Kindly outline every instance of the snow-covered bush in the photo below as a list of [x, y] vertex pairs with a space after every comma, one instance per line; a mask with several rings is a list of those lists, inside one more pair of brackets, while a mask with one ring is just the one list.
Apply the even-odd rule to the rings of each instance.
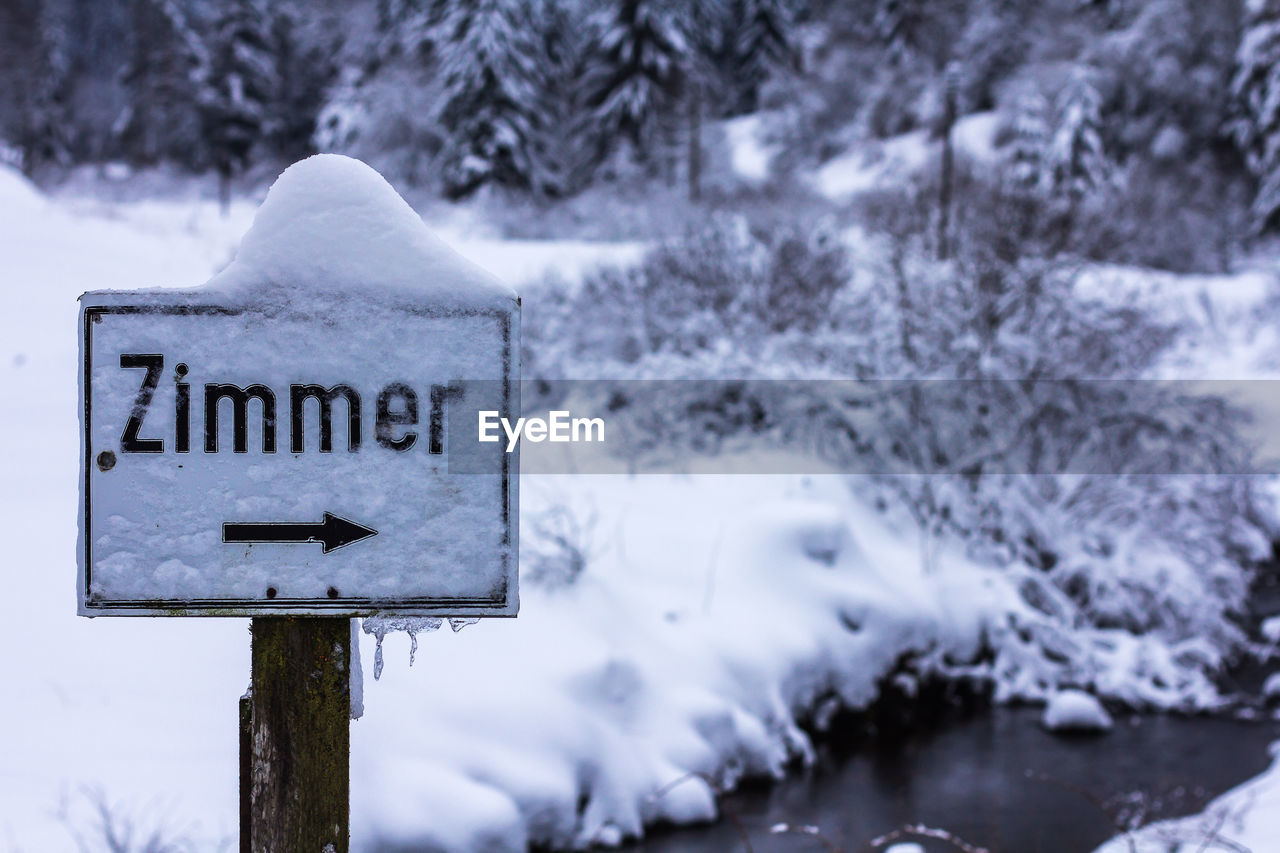
[[1223, 173], [1210, 156], [1204, 155], [1192, 160], [1179, 156], [1171, 160], [1137, 160], [1125, 170], [1115, 190], [1108, 194], [1105, 204], [1085, 204], [1079, 209], [1072, 243], [1083, 257], [1101, 261], [1150, 267], [1178, 272], [1227, 272], [1245, 237], [1249, 234], [1249, 191], [1240, 177]]
[[564, 503], [557, 503], [533, 516], [522, 533], [521, 550], [522, 580], [546, 588], [559, 588], [569, 586], [576, 582], [596, 552], [596, 544], [594, 540], [595, 516], [588, 511], [578, 511]]
[[678, 241], [664, 243], [651, 250], [639, 264], [628, 269], [605, 268], [588, 276], [576, 287], [551, 282], [527, 308], [526, 347], [531, 373], [542, 378], [611, 375], [581, 369], [605, 361], [627, 366], [625, 375], [683, 376], [689, 371], [634, 373], [643, 360], [652, 367], [655, 354], [682, 359], [714, 358], [730, 340], [745, 350], [753, 339], [815, 330], [826, 325], [837, 294], [846, 287], [848, 277], [845, 245], [831, 232], [820, 227], [810, 230], [782, 227], [769, 230], [752, 229], [742, 218], [718, 219]]
[[[530, 306], [526, 322], [531, 372], [551, 376], [702, 380], [635, 384], [604, 402], [634, 464], [668, 464], [674, 456], [776, 448], [822, 460], [851, 475], [850, 487], [889, 514], [911, 519], [923, 534], [920, 558], [926, 571], [944, 543], [957, 544], [1008, 582], [1008, 620], [989, 629], [990, 667], [1005, 697], [1041, 698], [1064, 684], [1136, 705], [1195, 708], [1217, 701], [1211, 675], [1242, 648], [1246, 638], [1236, 623], [1247, 596], [1251, 564], [1267, 555], [1271, 512], [1246, 476], [1250, 460], [1239, 430], [1243, 415], [1222, 401], [1181, 385], [1142, 379], [1179, 331], [1131, 302], [1096, 300], [1076, 290], [1077, 268], [1026, 252], [1028, 246], [1052, 250], [1053, 234], [1013, 196], [998, 196], [989, 213], [960, 219], [951, 260], [937, 262], [919, 233], [863, 244], [855, 257], [818, 238], [759, 236], [740, 223], [659, 247], [634, 268], [603, 271]], [[791, 251], [813, 290], [807, 310], [770, 301], [770, 283]]]

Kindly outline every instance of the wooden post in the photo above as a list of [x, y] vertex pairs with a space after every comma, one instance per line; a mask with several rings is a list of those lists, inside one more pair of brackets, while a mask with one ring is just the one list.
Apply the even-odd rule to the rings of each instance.
[[252, 853], [347, 853], [349, 837], [350, 620], [346, 618], [261, 617], [252, 619], [251, 748], [249, 829]]

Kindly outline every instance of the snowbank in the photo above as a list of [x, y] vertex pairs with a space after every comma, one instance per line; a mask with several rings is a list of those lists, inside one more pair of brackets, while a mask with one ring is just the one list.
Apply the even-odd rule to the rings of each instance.
[[[881, 141], [865, 140], [819, 167], [810, 180], [817, 193], [833, 201], [843, 201], [859, 193], [875, 189], [900, 188], [906, 179], [922, 171], [941, 150], [941, 141], [932, 137], [926, 128]], [[953, 141], [956, 151], [975, 160], [989, 162], [995, 158], [994, 141], [999, 121], [996, 113], [986, 112], [966, 116], [957, 121], [953, 130]]]
[[19, 171], [9, 166], [0, 164], [0, 198], [11, 213], [24, 213], [39, 210], [48, 202], [36, 186]]
[[758, 183], [769, 179], [772, 158], [776, 153], [776, 148], [765, 143], [761, 138], [763, 118], [762, 114], [756, 113], [728, 120], [722, 123], [730, 155], [730, 164], [736, 175], [750, 182]]
[[[1133, 833], [1113, 839], [1098, 849], [1095, 853], [1197, 853], [1209, 850], [1251, 851], [1259, 853], [1276, 850], [1280, 832], [1280, 760], [1276, 760], [1268, 770], [1258, 777], [1228, 792], [1215, 800], [1201, 813], [1190, 817], [1153, 824]], [[1280, 742], [1271, 746], [1272, 759], [1280, 759]]]
[[972, 660], [1001, 600], [990, 574], [951, 553], [926, 577], [915, 536], [851, 499], [835, 477], [806, 483], [795, 477], [656, 477], [531, 478], [522, 486], [529, 514], [567, 498], [578, 513], [592, 507], [597, 519], [583, 545], [594, 557], [575, 584], [559, 590], [524, 585], [521, 618], [421, 638], [413, 669], [389, 655], [382, 680], [366, 683], [366, 716], [353, 727], [353, 816], [356, 840], [367, 848], [381, 841], [427, 849], [523, 850], [529, 841], [562, 847], [619, 843], [657, 820], [683, 824], [716, 816], [712, 785], [731, 787], [744, 775], [778, 777], [790, 761], [813, 755], [801, 719], [824, 720], [837, 706], [864, 707], [876, 696], [880, 679], [909, 657], [925, 669], [945, 655], [954, 661]]
[[1042, 724], [1046, 729], [1056, 732], [1102, 732], [1110, 730], [1113, 724], [1111, 718], [1096, 697], [1079, 690], [1062, 690], [1051, 695], [1048, 700], [1042, 718]]

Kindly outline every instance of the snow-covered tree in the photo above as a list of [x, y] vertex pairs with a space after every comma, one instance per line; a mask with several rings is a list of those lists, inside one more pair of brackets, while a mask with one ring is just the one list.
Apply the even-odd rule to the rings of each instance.
[[899, 58], [915, 49], [916, 33], [923, 27], [926, 16], [925, 4], [916, 0], [879, 0], [875, 10], [873, 25], [876, 36], [890, 51], [895, 58]]
[[200, 114], [197, 109], [202, 79], [207, 67], [207, 52], [199, 36], [189, 24], [179, 5], [171, 0], [132, 0], [129, 8], [133, 48], [122, 78], [126, 93], [126, 106], [115, 122], [114, 130], [127, 156], [135, 162], [153, 163], [166, 159], [196, 166], [202, 155]]
[[793, 0], [738, 0], [731, 6], [734, 26], [732, 36], [730, 72], [734, 79], [729, 81], [742, 95], [738, 108], [745, 113], [756, 109], [760, 86], [778, 70], [794, 66], [796, 59], [794, 26], [795, 12]]
[[445, 12], [436, 46], [442, 90], [439, 120], [448, 136], [441, 156], [441, 173], [446, 195], [457, 199], [487, 184], [525, 189], [539, 188], [543, 183], [534, 151], [539, 101], [539, 47], [528, 7], [523, 3], [500, 0], [458, 1]]
[[1031, 191], [1046, 191], [1050, 182], [1050, 176], [1046, 167], [1047, 151], [1051, 134], [1048, 102], [1039, 91], [1028, 91], [1018, 97], [1010, 125], [1011, 137], [1008, 156], [1011, 176], [1018, 186]]
[[1054, 191], [1076, 201], [1110, 181], [1113, 169], [1104, 147], [1101, 134], [1101, 99], [1095, 86], [1084, 72], [1076, 72], [1059, 96], [1056, 120], [1048, 151]]
[[269, 141], [274, 151], [290, 161], [313, 151], [312, 139], [327, 88], [337, 74], [332, 57], [336, 52], [336, 38], [327, 46], [306, 45], [300, 35], [300, 16], [294, 3], [286, 0], [274, 3], [270, 24], [271, 47], [279, 80], [272, 106], [273, 121]]
[[67, 155], [66, 119], [64, 100], [67, 68], [57, 29], [51, 26], [43, 0], [16, 0], [0, 5], [0, 140], [7, 140], [16, 149], [22, 170], [30, 174], [43, 164], [65, 160]]
[[904, 62], [916, 57], [926, 60], [936, 69], [941, 70], [951, 58], [957, 36], [962, 30], [967, 13], [967, 0], [876, 0], [871, 24], [875, 39], [887, 48], [893, 62]]
[[594, 21], [599, 37], [583, 82], [583, 102], [588, 110], [591, 129], [597, 140], [598, 157], [606, 155], [618, 137], [629, 139], [638, 154], [644, 156], [650, 148], [660, 118], [677, 107], [692, 58], [692, 53], [679, 8], [656, 0], [619, 0]]
[[374, 53], [400, 54], [423, 63], [434, 62], [437, 41], [442, 37], [442, 26], [453, 5], [451, 0], [387, 0], [385, 10], [379, 9], [379, 25], [390, 34], [383, 46], [374, 48]]
[[1275, 0], [1250, 0], [1247, 25], [1237, 52], [1235, 73], [1230, 89], [1237, 106], [1238, 117], [1231, 125], [1232, 134], [1258, 184], [1252, 212], [1258, 228], [1272, 225], [1280, 208], [1280, 3]]
[[257, 0], [230, 0], [217, 19], [210, 47], [210, 61], [200, 103], [205, 137], [215, 167], [219, 173], [224, 204], [227, 199], [230, 177], [246, 166], [253, 147], [276, 128], [276, 117], [272, 114], [280, 89], [280, 77], [273, 44], [271, 18], [265, 5]]
[[576, 82], [581, 78], [589, 45], [587, 34], [577, 23], [575, 6], [564, 0], [542, 0], [536, 20], [539, 114], [535, 152], [546, 191], [552, 194], [569, 194], [581, 185], [590, 171], [590, 148], [581, 137], [582, 113]]

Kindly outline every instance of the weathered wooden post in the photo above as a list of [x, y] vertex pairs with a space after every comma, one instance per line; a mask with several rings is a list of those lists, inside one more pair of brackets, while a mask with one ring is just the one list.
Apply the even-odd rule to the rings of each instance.
[[251, 831], [253, 851], [324, 851], [332, 847], [333, 853], [346, 853], [348, 845], [350, 678], [351, 634], [348, 619], [325, 618], [260, 617], [252, 621], [252, 684], [250, 693], [251, 769]]
[[351, 618], [375, 615], [447, 617], [513, 616], [517, 613], [518, 454], [478, 434], [484, 416], [519, 417], [519, 301], [513, 292], [451, 252], [376, 172], [351, 158], [323, 154], [293, 165], [274, 184], [232, 266], [202, 289], [87, 293], [81, 298], [82, 422], [79, 611], [82, 615], [251, 616], [252, 686], [240, 702], [241, 853], [343, 853], [348, 849], [351, 677], [358, 650], [352, 646]]

